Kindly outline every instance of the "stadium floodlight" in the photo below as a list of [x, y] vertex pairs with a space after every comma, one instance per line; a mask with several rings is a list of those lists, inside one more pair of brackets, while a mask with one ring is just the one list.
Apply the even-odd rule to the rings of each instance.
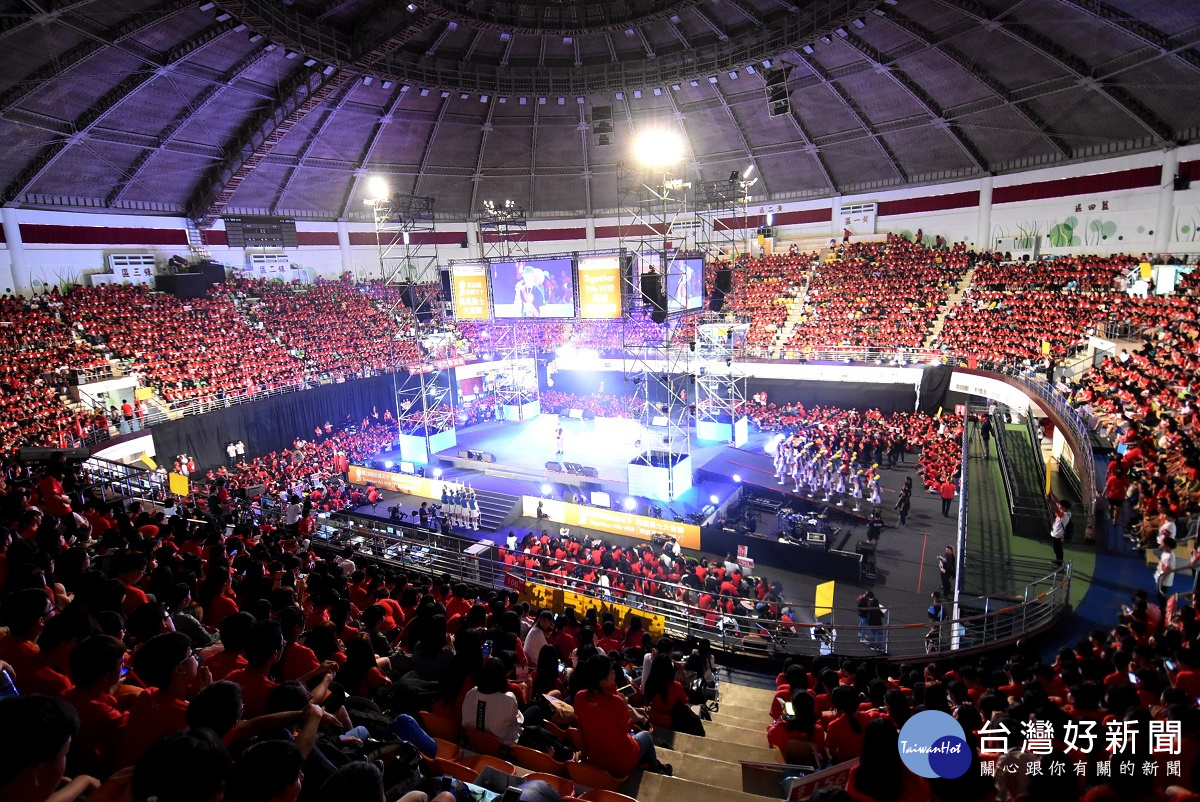
[[735, 483], [741, 483], [742, 479], [740, 475], [738, 474], [733, 474], [732, 478]]
[[389, 186], [387, 181], [383, 176], [375, 175], [368, 179], [368, 203], [373, 203], [380, 200], [386, 200], [389, 196]]
[[442, 477], [442, 469], [436, 467], [433, 471], [433, 477], [436, 479]]
[[635, 511], [637, 507], [637, 500], [633, 498], [626, 498], [623, 503], [624, 507], [626, 511], [631, 512]]
[[710, 495], [710, 503], [716, 506], [719, 502], [719, 498], [718, 496], [714, 494], [715, 495]]
[[548, 484], [543, 484], [541, 488], [542, 495], [549, 496], [552, 492], [552, 487]]
[[638, 163], [646, 167], [657, 168], [664, 168], [675, 164], [683, 158], [684, 153], [683, 142], [678, 134], [670, 130], [658, 128], [652, 128], [641, 131], [636, 138], [634, 144], [634, 154]]

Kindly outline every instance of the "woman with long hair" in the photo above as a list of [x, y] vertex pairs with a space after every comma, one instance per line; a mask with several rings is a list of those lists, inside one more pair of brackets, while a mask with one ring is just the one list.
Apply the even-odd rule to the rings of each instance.
[[824, 760], [826, 743], [826, 733], [816, 709], [815, 700], [812, 694], [806, 690], [798, 689], [791, 696], [791, 713], [786, 712], [782, 718], [768, 727], [767, 734], [768, 745], [778, 748], [786, 754], [788, 741], [806, 741], [813, 744], [819, 756]]
[[860, 695], [852, 686], [839, 685], [832, 690], [831, 697], [832, 707], [837, 715], [827, 728], [827, 746], [833, 762], [837, 763], [859, 757], [862, 751], [866, 725], [871, 721], [867, 714], [859, 712]]
[[515, 744], [521, 733], [523, 718], [516, 696], [508, 688], [507, 669], [503, 661], [497, 657], [488, 657], [477, 672], [474, 686], [467, 691], [461, 706], [461, 719], [463, 726], [473, 727], [491, 734], [507, 744]]
[[617, 691], [613, 662], [606, 654], [595, 654], [576, 673], [583, 688], [574, 698], [575, 716], [583, 737], [583, 761], [618, 776], [625, 776], [641, 765], [654, 772], [672, 775], [672, 766], [658, 762], [653, 737], [648, 730], [632, 735], [630, 731], [632, 718], [629, 705]]
[[672, 655], [668, 653], [660, 653], [653, 659], [645, 684], [643, 694], [649, 708], [648, 714], [651, 723], [656, 727], [673, 730], [703, 737], [705, 733], [703, 724], [698, 715], [688, 706], [688, 695], [680, 682], [675, 679], [676, 670]]
[[898, 732], [889, 720], [876, 718], [865, 727], [863, 743], [859, 763], [851, 768], [845, 789], [856, 802], [923, 802], [930, 799], [931, 790], [926, 780], [906, 769], [898, 751]]
[[359, 637], [346, 645], [346, 660], [338, 672], [337, 677], [338, 681], [349, 695], [370, 699], [378, 688], [390, 684], [390, 679], [378, 669], [374, 652], [367, 638]]

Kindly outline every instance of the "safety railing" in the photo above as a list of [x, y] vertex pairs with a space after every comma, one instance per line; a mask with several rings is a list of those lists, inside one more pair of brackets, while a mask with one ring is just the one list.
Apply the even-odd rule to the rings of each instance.
[[110, 494], [129, 500], [140, 500], [154, 503], [158, 503], [167, 498], [166, 477], [161, 472], [140, 466], [128, 465], [93, 456], [85, 460], [81, 466], [82, 476], [86, 487], [96, 489], [106, 496]]
[[993, 421], [993, 436], [996, 441], [997, 457], [1005, 490], [1009, 505], [1010, 515], [1016, 513], [1019, 497], [1019, 493], [1016, 483], [1009, 451], [1003, 413], [998, 421]]
[[[738, 599], [739, 612], [733, 615], [698, 609], [694, 590], [682, 584], [659, 583], [660, 594], [651, 596], [541, 571], [530, 571], [478, 553], [477, 542], [406, 525], [347, 518], [322, 519], [313, 543], [317, 550], [339, 552], [349, 547], [356, 562], [369, 559], [410, 574], [443, 575], [497, 589], [522, 590], [531, 585], [567, 590], [661, 617], [666, 631], [682, 638], [707, 638], [723, 650], [768, 655], [809, 654], [867, 655], [884, 653], [895, 659], [913, 658], [955, 648], [960, 650], [1000, 646], [1042, 630], [1068, 609], [1071, 566], [1036, 575], [1010, 599], [964, 599], [966, 612], [936, 626], [923, 621], [879, 626], [859, 626], [858, 609], [835, 608], [819, 620], [777, 621], [754, 615], [755, 602]], [[783, 598], [783, 609], [790, 609]]]

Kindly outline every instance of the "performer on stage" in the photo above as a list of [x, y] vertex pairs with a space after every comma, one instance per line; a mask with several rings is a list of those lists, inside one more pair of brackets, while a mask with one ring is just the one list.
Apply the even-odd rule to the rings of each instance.
[[839, 465], [836, 471], [836, 477], [834, 487], [834, 494], [836, 498], [836, 506], [844, 506], [844, 496], [846, 492], [846, 478]]
[[862, 501], [864, 493], [862, 470], [851, 476], [851, 494], [854, 499], [854, 512], [860, 511]]
[[565, 445], [563, 428], [559, 426], [556, 431], [557, 455], [561, 455], [565, 453], [564, 445]]
[[476, 495], [473, 489], [470, 494], [468, 502], [471, 521], [471, 528], [475, 531], [479, 531], [480, 511]]
[[[873, 506], [875, 511], [879, 511], [882, 504], [881, 484], [878, 474], [873, 472], [869, 482], [870, 492], [870, 502]], [[878, 465], [874, 466], [877, 470]]]

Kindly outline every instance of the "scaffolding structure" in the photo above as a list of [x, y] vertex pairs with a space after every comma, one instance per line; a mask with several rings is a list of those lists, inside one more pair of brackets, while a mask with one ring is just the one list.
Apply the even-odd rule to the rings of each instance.
[[738, 254], [750, 252], [753, 233], [750, 226], [749, 206], [749, 189], [756, 180], [747, 181], [741, 174], [732, 173], [727, 180], [699, 183], [696, 194], [697, 217], [699, 222], [697, 229], [697, 247], [707, 254], [709, 258], [732, 262], [736, 260]]
[[[671, 502], [691, 488], [691, 425], [695, 408], [694, 393], [689, 367], [691, 329], [695, 316], [668, 311], [667, 275], [673, 275], [683, 254], [696, 248], [694, 218], [689, 205], [690, 184], [670, 170], [642, 170], [619, 165], [618, 176], [621, 209], [618, 220], [622, 265], [623, 320], [622, 324], [623, 374], [640, 412], [643, 432], [638, 455], [630, 465], [630, 494]], [[644, 481], [640, 478], [654, 474], [654, 478]]]
[[[423, 459], [410, 451], [405, 458], [427, 463], [431, 455], [455, 442], [455, 413], [450, 373], [439, 368], [436, 340], [428, 324], [441, 319], [440, 268], [433, 197], [397, 194], [371, 201], [382, 278], [385, 285], [396, 290], [396, 299], [389, 311], [399, 328], [396, 339], [413, 341], [419, 356], [417, 363], [406, 365], [405, 373], [393, 372], [396, 413], [400, 428], [402, 451], [407, 438], [419, 438], [424, 444]], [[399, 358], [394, 356], [393, 366], [399, 368]]]
[[[538, 320], [494, 318], [487, 330], [490, 338], [489, 350], [494, 360], [502, 366], [489, 383], [496, 397], [498, 417], [506, 420], [523, 421], [540, 413], [540, 393], [537, 370], [539, 333], [533, 328], [543, 324]], [[478, 240], [484, 260], [490, 262], [520, 262], [530, 257], [527, 235], [527, 219], [525, 210], [511, 201], [499, 203], [487, 200], [478, 218]]]
[[698, 322], [696, 331], [694, 369], [696, 393], [696, 435], [698, 440], [723, 441], [739, 447], [747, 440], [748, 432], [745, 420], [747, 373], [744, 364], [746, 341], [750, 326], [750, 316], [727, 313], [703, 312]]

